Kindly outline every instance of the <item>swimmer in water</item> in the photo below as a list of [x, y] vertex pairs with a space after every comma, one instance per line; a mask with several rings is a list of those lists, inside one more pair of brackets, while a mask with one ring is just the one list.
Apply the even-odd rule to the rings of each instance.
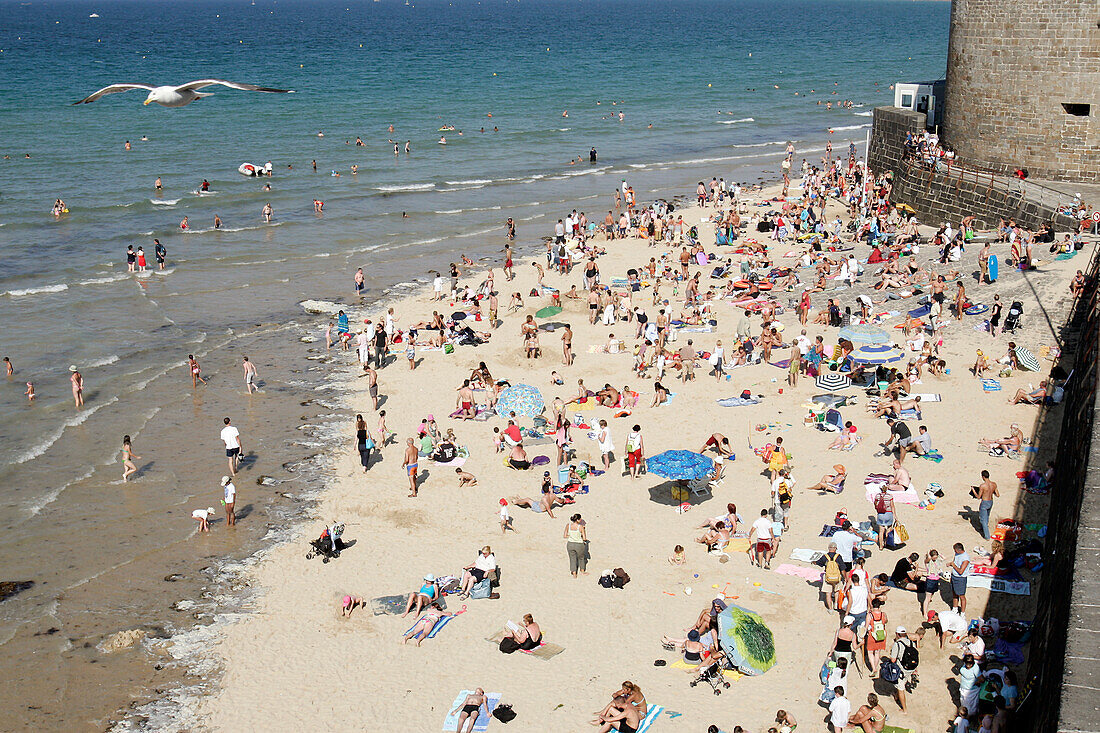
[[315, 213], [322, 213], [323, 211], [324, 205], [323, 201], [315, 198], [313, 201], [313, 205]]
[[441, 136], [440, 140], [437, 142], [442, 145], [446, 145], [447, 143], [445, 136]]
[[125, 143], [125, 150], [130, 152], [131, 148], [131, 144], [129, 140], [128, 139]]
[[31, 382], [26, 382], [27, 389], [25, 393], [28, 398], [29, 403], [35, 400], [36, 396], [33, 383]]
[[222, 220], [221, 220], [219, 215], [215, 214], [214, 217], [214, 229], [220, 229], [222, 224]]
[[315, 172], [317, 169], [317, 163], [315, 159], [313, 160], [312, 161], [312, 167]]
[[14, 374], [14, 369], [9, 357], [5, 356], [2, 360], [3, 360], [6, 372], [6, 376], [10, 377]]
[[404, 147], [404, 152], [408, 155], [411, 151], [411, 141], [407, 140]]
[[147, 136], [143, 135], [140, 139], [142, 141], [148, 141], [148, 140]]
[[272, 219], [273, 215], [273, 209], [270, 203], [266, 203], [262, 210], [262, 216], [265, 223], [270, 223]]
[[200, 191], [206, 192], [210, 190], [210, 185], [207, 179], [203, 179], [203, 180], [200, 186]]
[[317, 134], [317, 137], [322, 138], [324, 137], [324, 135], [323, 131], [319, 131]]
[[155, 180], [154, 184], [155, 190], [159, 191], [158, 192], [162, 190], [162, 181], [161, 177], [158, 176]]
[[189, 227], [188, 223], [189, 217], [185, 216], [180, 222], [179, 227], [182, 230], [187, 230]]
[[395, 132], [394, 131], [394, 127], [391, 123], [388, 128], [388, 132], [391, 133]]
[[264, 191], [272, 191], [271, 187], [269, 183], [265, 183], [265, 184], [262, 189]]
[[354, 175], [358, 175], [358, 168], [357, 164], [353, 164], [351, 169], [351, 173]]
[[394, 152], [395, 156], [399, 156], [400, 152], [399, 149], [399, 145], [396, 143], [394, 143]]

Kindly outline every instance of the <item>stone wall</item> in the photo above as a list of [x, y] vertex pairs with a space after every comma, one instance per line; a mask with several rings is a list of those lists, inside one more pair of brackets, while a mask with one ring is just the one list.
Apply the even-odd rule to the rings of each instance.
[[[966, 163], [1004, 174], [1020, 167], [1028, 169], [1031, 175], [1058, 180], [1100, 182], [1100, 4], [1095, 0], [953, 0], [949, 44], [944, 119], [941, 137]], [[1070, 114], [1062, 104], [1092, 105], [1086, 117]]]
[[920, 164], [907, 162], [904, 156], [904, 143], [907, 133], [923, 133], [925, 115], [896, 107], [879, 107], [874, 110], [872, 132], [868, 155], [869, 165], [876, 174], [888, 170], [894, 173], [892, 202], [911, 206], [917, 213], [918, 221], [932, 226], [947, 220], [957, 225], [964, 216], [975, 215], [979, 228], [994, 228], [1001, 219], [1013, 218], [1022, 226], [1033, 230], [1054, 218], [1058, 231], [1075, 229], [1075, 221], [1054, 214], [1058, 206], [1070, 197], [1029, 182], [961, 166], [948, 167], [944, 165], [933, 171]]

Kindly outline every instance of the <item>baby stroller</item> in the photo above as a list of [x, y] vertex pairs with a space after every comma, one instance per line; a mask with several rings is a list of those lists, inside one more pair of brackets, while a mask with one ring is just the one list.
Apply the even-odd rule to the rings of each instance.
[[1023, 313], [1023, 306], [1021, 301], [1013, 301], [1005, 316], [1002, 332], [1013, 332], [1022, 325], [1021, 321]]
[[724, 676], [724, 670], [733, 668], [727, 657], [721, 650], [717, 650], [710, 658], [710, 662], [690, 684], [692, 688], [703, 682], [709, 684], [712, 688], [715, 695], [720, 695], [723, 689], [727, 689], [731, 686]]
[[312, 559], [319, 555], [324, 563], [328, 563], [331, 559], [339, 557], [341, 552], [347, 545], [340, 539], [346, 525], [339, 523], [335, 523], [330, 527], [326, 527], [318, 538], [310, 542], [311, 549], [306, 553], [306, 560]]

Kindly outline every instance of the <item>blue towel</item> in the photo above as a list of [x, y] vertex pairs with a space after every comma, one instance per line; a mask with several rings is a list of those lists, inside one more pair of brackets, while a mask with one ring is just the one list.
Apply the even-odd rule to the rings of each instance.
[[643, 733], [649, 729], [664, 710], [663, 706], [655, 705], [650, 705], [649, 704], [646, 715], [642, 720], [637, 729], [638, 733]]
[[[473, 729], [475, 731], [486, 731], [489, 723], [492, 712], [501, 700], [501, 693], [486, 693], [486, 706], [481, 708]], [[443, 725], [442, 731], [456, 731], [461, 710], [456, 713], [452, 711], [461, 706], [469, 694], [474, 691], [464, 690], [456, 696]], [[485, 712], [488, 707], [488, 714]]]
[[[454, 618], [454, 616], [444, 616], [438, 621], [426, 637], [428, 639], [434, 638], [438, 632]], [[403, 636], [409, 634], [415, 626], [416, 622], [406, 631]]]

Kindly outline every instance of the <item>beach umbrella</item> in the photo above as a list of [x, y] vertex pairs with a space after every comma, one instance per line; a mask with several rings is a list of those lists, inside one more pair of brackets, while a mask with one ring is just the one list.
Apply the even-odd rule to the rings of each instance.
[[889, 344], [877, 344], [873, 345], [865, 345], [856, 350], [852, 353], [851, 357], [854, 362], [866, 364], [883, 364], [896, 362], [905, 358], [905, 353]]
[[526, 416], [533, 417], [540, 414], [545, 406], [544, 398], [536, 387], [526, 384], [517, 384], [503, 390], [496, 404], [496, 411], [499, 416], [506, 417], [513, 411], [519, 416]]
[[818, 375], [815, 381], [816, 386], [827, 391], [836, 391], [847, 388], [851, 386], [851, 379], [846, 375], [835, 372], [825, 372]]
[[646, 459], [646, 471], [671, 480], [688, 480], [695, 479], [714, 473], [714, 462], [708, 457], [696, 452], [685, 450], [668, 450], [650, 458]]
[[562, 312], [562, 308], [557, 306], [546, 306], [535, 313], [536, 318], [548, 318], [559, 314]]
[[1018, 345], [1015, 349], [1015, 353], [1018, 364], [1023, 370], [1038, 372], [1040, 369], [1040, 364], [1036, 357], [1027, 349]]
[[719, 640], [723, 649], [737, 669], [746, 675], [761, 675], [777, 663], [773, 634], [763, 621], [759, 614], [739, 606], [731, 604], [718, 615]]
[[839, 333], [839, 339], [851, 341], [854, 344], [889, 344], [892, 340], [890, 334], [882, 328], [869, 324], [854, 324], [841, 329]]

